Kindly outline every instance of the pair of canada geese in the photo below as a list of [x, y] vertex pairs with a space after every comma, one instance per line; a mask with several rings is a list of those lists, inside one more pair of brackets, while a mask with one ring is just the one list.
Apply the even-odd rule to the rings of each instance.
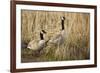
[[28, 49], [32, 49], [33, 51], [37, 51], [38, 53], [42, 52], [40, 51], [44, 49], [43, 48], [47, 46], [47, 42], [48, 43], [59, 45], [63, 44], [65, 39], [64, 40], [65, 36], [64, 23], [65, 17], [62, 17], [61, 20], [61, 24], [62, 28], [60, 32], [52, 37], [50, 40], [45, 40], [43, 35], [47, 33], [45, 32], [47, 31], [41, 30], [40, 35], [40, 41], [37, 43], [33, 41], [35, 40], [30, 41], [27, 47]]

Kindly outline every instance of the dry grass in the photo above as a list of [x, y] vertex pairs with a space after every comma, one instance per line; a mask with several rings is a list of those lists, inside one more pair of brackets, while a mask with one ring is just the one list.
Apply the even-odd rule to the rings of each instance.
[[47, 33], [48, 34], [44, 37], [47, 39], [51, 38], [53, 35], [60, 31], [61, 27], [61, 17], [64, 16], [65, 16], [65, 30], [67, 34], [66, 37], [64, 44], [59, 47], [54, 45], [49, 45], [45, 48], [44, 49], [42, 55], [38, 57], [32, 56], [33, 51], [31, 50], [27, 50], [27, 48], [23, 49], [22, 47], [22, 53], [21, 58], [22, 56], [22, 62], [28, 62], [37, 61], [35, 62], [42, 61], [54, 61], [71, 60], [80, 60], [89, 59], [90, 53], [89, 48], [90, 50], [90, 35], [89, 37], [90, 31], [90, 24], [89, 26], [90, 15], [87, 13], [79, 13], [63, 12], [56, 12], [50, 11], [52, 12], [44, 11], [36, 11], [22, 10], [21, 15], [22, 20], [21, 24], [21, 41], [24, 42], [29, 43], [29, 41], [34, 40], [38, 41], [39, 39], [39, 33], [43, 28]]

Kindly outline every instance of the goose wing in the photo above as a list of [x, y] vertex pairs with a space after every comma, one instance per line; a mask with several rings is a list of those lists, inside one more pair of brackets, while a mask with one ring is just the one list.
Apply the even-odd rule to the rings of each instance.
[[61, 34], [57, 34], [57, 35], [51, 38], [49, 42], [53, 44], [55, 44], [60, 43], [62, 39], [62, 35]]
[[41, 40], [36, 42], [34, 39], [33, 41], [29, 42], [28, 46], [26, 47], [32, 50], [39, 50], [43, 49], [46, 45], [47, 41], [43, 40]]

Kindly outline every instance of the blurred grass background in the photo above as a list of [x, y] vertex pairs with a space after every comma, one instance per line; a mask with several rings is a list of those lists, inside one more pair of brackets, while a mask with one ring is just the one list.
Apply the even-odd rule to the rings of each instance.
[[50, 38], [55, 34], [60, 31], [61, 27], [61, 17], [64, 16], [65, 18], [65, 30], [67, 34], [64, 44], [59, 47], [59, 49], [57, 45], [50, 45], [43, 49], [43, 53], [41, 55], [37, 57], [32, 55], [32, 53], [35, 53], [31, 50], [26, 49], [28, 48], [21, 48], [21, 62], [29, 62], [52, 61], [56, 61], [73, 60], [82, 60], [89, 59], [90, 57], [90, 26], [90, 14], [88, 13], [67, 12], [63, 12], [47, 11], [36, 11], [26, 10], [22, 10], [21, 13], [21, 42], [28, 43], [32, 40], [35, 40], [36, 42], [40, 40], [39, 35], [40, 32], [43, 28], [47, 33], [44, 39], [48, 39]]

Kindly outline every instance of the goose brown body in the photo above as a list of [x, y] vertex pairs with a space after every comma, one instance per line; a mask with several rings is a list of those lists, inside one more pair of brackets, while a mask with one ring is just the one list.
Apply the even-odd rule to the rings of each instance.
[[65, 17], [62, 17], [61, 20], [62, 20], [61, 24], [62, 26], [62, 30], [58, 33], [54, 35], [53, 36], [49, 41], [49, 43], [54, 44], [58, 44], [59, 45], [63, 43], [66, 35], [66, 33], [64, 29], [64, 23]]
[[40, 52], [46, 45], [47, 41], [44, 39], [43, 34], [45, 32], [41, 31], [40, 34], [40, 40], [36, 42], [35, 40], [30, 41], [27, 47], [28, 48], [34, 51], [39, 51]]

